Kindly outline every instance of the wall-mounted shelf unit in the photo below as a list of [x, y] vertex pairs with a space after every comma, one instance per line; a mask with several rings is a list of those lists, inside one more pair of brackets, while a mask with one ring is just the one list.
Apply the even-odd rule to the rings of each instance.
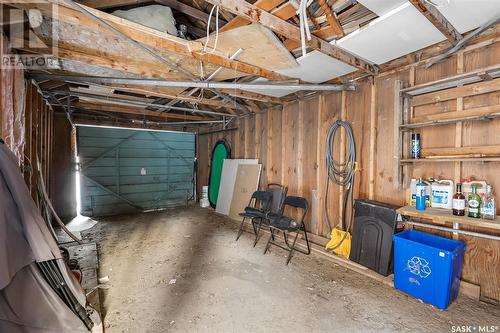
[[411, 165], [419, 163], [470, 162], [500, 162], [500, 155], [496, 146], [492, 151], [482, 152], [479, 157], [476, 153], [458, 154], [446, 154], [418, 159], [411, 159], [409, 150], [412, 130], [434, 126], [439, 126], [469, 121], [489, 121], [496, 118], [500, 118], [500, 105], [492, 105], [441, 113], [414, 117], [413, 112], [414, 107], [493, 92], [500, 90], [500, 64], [466, 73], [423, 84], [411, 86], [402, 81], [397, 81], [395, 89], [395, 105], [394, 128], [395, 141], [394, 148], [394, 171], [395, 187], [399, 188], [408, 183], [405, 178], [408, 176]]

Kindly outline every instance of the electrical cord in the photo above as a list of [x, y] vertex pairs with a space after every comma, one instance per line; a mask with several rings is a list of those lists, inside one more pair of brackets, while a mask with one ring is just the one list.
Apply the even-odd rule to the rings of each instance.
[[[349, 201], [351, 209], [353, 206], [353, 187], [355, 179], [355, 175], [356, 147], [352, 128], [348, 122], [337, 120], [329, 129], [327, 134], [325, 152], [325, 165], [326, 169], [324, 203], [325, 218], [327, 222], [331, 232], [333, 229], [328, 212], [328, 196], [330, 181], [346, 189], [343, 202], [342, 221], [342, 227], [345, 232], [341, 240], [333, 249], [340, 246], [347, 236], [347, 232], [350, 230], [353, 218], [353, 214], [349, 213], [349, 224], [346, 226], [346, 214]], [[338, 131], [342, 127], [346, 131], [347, 147], [344, 162], [338, 163], [334, 160], [335, 151], [333, 146], [335, 137]]]

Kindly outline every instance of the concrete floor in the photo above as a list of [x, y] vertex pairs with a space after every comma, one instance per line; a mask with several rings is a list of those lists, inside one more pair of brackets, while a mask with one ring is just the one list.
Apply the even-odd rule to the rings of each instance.
[[487, 325], [500, 326], [500, 311], [498, 307], [461, 297], [445, 311], [441, 311], [380, 283], [321, 258], [296, 254], [289, 265], [285, 267], [285, 251], [275, 247], [266, 255], [262, 255], [265, 238], [253, 249], [251, 234], [245, 234], [235, 243], [236, 223], [199, 208], [191, 208], [103, 219], [87, 233], [86, 237], [98, 242], [100, 257], [100, 276], [109, 275], [111, 288], [102, 291], [107, 332], [287, 332], [452, 332], [452, 325]]

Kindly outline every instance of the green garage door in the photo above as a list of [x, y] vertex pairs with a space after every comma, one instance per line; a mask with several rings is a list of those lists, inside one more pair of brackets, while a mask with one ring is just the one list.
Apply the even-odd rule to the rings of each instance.
[[195, 135], [191, 133], [135, 130], [111, 128], [79, 126], [77, 130], [78, 154], [80, 161], [81, 189], [81, 214], [89, 216], [107, 215], [172, 207], [183, 205], [194, 198], [194, 171], [195, 149]]

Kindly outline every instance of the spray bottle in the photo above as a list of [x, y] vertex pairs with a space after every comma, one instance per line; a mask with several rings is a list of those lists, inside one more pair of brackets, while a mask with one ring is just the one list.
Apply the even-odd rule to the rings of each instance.
[[416, 209], [422, 211], [426, 209], [426, 200], [427, 184], [424, 183], [420, 177], [419, 180], [417, 184], [416, 185]]

